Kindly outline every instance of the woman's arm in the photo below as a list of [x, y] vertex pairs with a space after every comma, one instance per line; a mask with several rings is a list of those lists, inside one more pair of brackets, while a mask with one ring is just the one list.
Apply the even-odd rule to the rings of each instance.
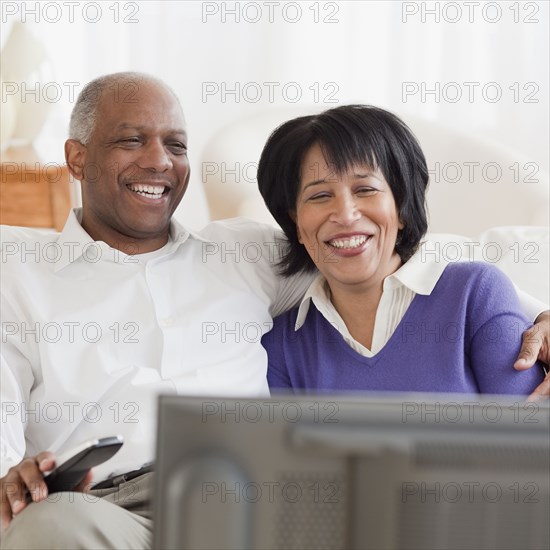
[[530, 394], [543, 381], [543, 370], [539, 363], [532, 369], [519, 372], [512, 367], [521, 347], [522, 335], [531, 323], [524, 314], [512, 283], [501, 271], [493, 266], [485, 265], [472, 292], [468, 312], [469, 322], [473, 328], [469, 342], [469, 352], [471, 365], [482, 393], [513, 394]]
[[268, 356], [268, 363], [267, 378], [270, 392], [277, 388], [284, 388], [288, 390], [293, 387], [284, 358], [284, 352], [282, 343], [285, 338], [285, 319], [289, 317], [287, 313], [282, 316], [275, 318], [272, 330], [264, 335], [262, 339], [262, 344], [266, 351]]

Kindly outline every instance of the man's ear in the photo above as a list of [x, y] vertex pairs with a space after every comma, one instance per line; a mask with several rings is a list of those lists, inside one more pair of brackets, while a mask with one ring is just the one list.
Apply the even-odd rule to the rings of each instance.
[[85, 145], [76, 140], [68, 139], [65, 143], [65, 158], [70, 173], [76, 180], [83, 181], [84, 175], [84, 168], [86, 152], [87, 150]]

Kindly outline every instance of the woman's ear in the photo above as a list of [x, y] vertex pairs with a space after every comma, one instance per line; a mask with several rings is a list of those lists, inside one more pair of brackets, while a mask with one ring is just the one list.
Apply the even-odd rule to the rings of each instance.
[[86, 146], [76, 140], [68, 139], [65, 143], [65, 158], [70, 174], [77, 180], [82, 181], [84, 178], [84, 168], [86, 152]]
[[400, 213], [398, 216], [398, 228], [399, 230], [403, 230], [405, 228], [405, 224], [404, 223], [402, 220]]
[[303, 244], [301, 237], [300, 231], [298, 226], [296, 222], [297, 217], [296, 216], [296, 212], [294, 211], [289, 211], [289, 216], [294, 223], [296, 228], [296, 232], [298, 241], [299, 242], [302, 244]]

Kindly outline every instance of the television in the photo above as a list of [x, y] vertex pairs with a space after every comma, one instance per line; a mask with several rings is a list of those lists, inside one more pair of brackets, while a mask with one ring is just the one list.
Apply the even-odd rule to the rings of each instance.
[[338, 396], [283, 396], [266, 399], [224, 399], [175, 396], [161, 396], [159, 408], [154, 506], [154, 548], [209, 549], [506, 549], [548, 549], [550, 545], [550, 409], [548, 404], [526, 403], [522, 397], [400, 394], [370, 394]]

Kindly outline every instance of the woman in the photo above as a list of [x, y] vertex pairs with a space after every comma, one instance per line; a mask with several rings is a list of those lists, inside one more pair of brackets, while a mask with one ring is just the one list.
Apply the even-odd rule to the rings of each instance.
[[285, 275], [318, 269], [319, 273], [299, 307], [275, 319], [273, 330], [262, 339], [269, 356], [268, 380], [271, 388], [293, 388], [297, 390], [370, 390], [529, 394], [543, 378], [541, 366], [519, 373], [512, 368], [520, 347], [520, 336], [528, 322], [521, 312], [513, 286], [499, 270], [487, 264], [470, 262], [447, 264], [422, 251], [421, 240], [427, 229], [425, 195], [428, 179], [426, 161], [417, 140], [401, 119], [379, 108], [357, 105], [334, 108], [318, 115], [296, 118], [277, 128], [266, 142], [259, 164], [258, 184], [267, 206], [288, 237], [289, 244], [281, 266]]

